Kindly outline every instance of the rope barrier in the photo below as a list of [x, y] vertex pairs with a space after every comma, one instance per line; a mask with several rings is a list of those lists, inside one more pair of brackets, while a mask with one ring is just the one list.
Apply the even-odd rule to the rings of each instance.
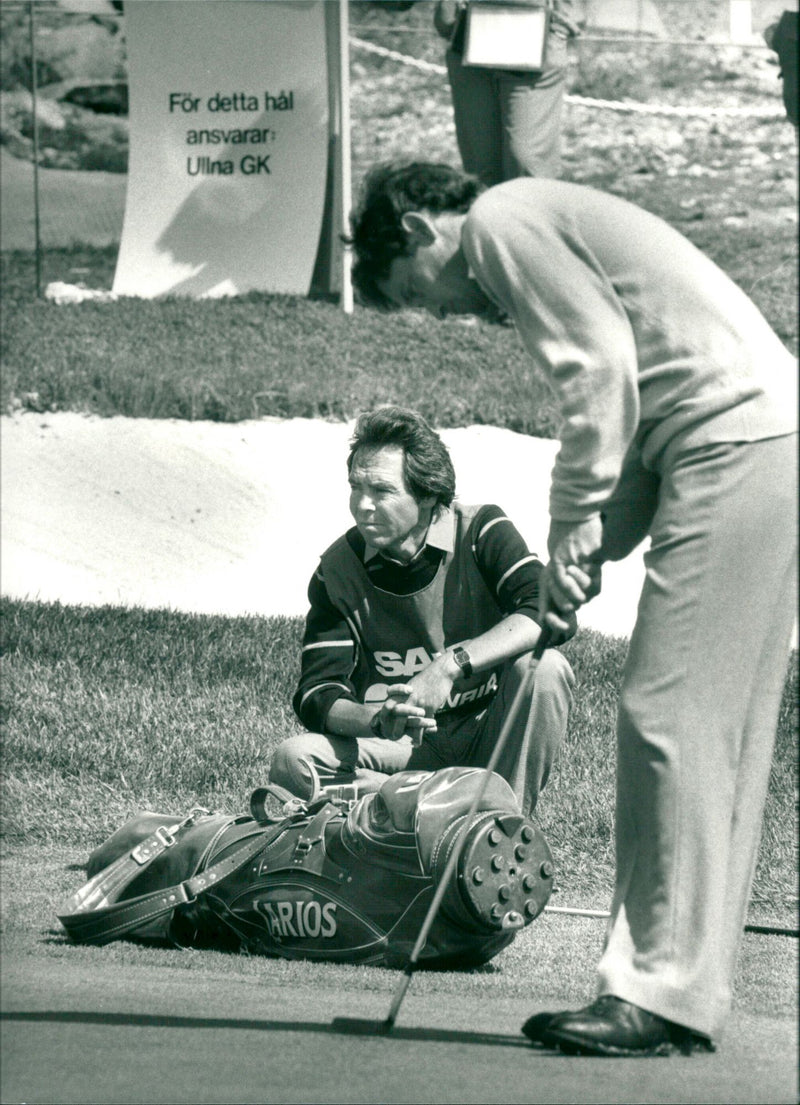
[[[620, 112], [683, 117], [726, 117], [784, 119], [785, 113], [782, 104], [771, 107], [734, 107], [653, 105], [629, 101], [611, 101], [569, 94], [565, 98], [567, 103], [572, 105]], [[366, 52], [389, 59], [424, 72], [446, 75], [446, 66], [415, 58], [361, 39], [351, 37], [351, 45]]]
[[[777, 935], [800, 938], [800, 930], [791, 927], [762, 923], [749, 923], [744, 926], [744, 932], [771, 935]], [[545, 906], [543, 912], [548, 913], [602, 919], [607, 919], [611, 916], [609, 911], [602, 910], [582, 909], [567, 907]]]
[[447, 71], [445, 66], [404, 55], [401, 53], [351, 36], [350, 41], [351, 45], [364, 50], [390, 59], [422, 71], [444, 75]]
[[[575, 48], [579, 51], [585, 44], [621, 45], [633, 48], [669, 48], [674, 46], [689, 47], [709, 50], [770, 51], [771, 47], [760, 36], [754, 35], [751, 39], [736, 40], [720, 36], [709, 38], [681, 38], [665, 37], [646, 32], [638, 33], [634, 32], [617, 34], [602, 32], [595, 33], [583, 30], [575, 41]], [[432, 29], [425, 27], [407, 25], [399, 26], [358, 23], [359, 32], [376, 33], [382, 35], [402, 35], [430, 39], [433, 35]], [[14, 0], [3, 0], [4, 5], [10, 5]]]
[[780, 119], [785, 118], [785, 112], [782, 106], [766, 107], [735, 107], [651, 105], [629, 101], [609, 101], [587, 97], [567, 95], [566, 102], [581, 106], [611, 110], [623, 113], [631, 113], [686, 117], [730, 117]]

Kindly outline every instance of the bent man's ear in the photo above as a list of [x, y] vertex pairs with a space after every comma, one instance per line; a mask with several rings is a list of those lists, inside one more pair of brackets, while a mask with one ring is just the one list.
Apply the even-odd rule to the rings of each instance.
[[421, 212], [408, 211], [401, 218], [401, 225], [408, 235], [410, 245], [416, 248], [422, 246], [429, 246], [437, 239], [437, 233], [429, 217]]

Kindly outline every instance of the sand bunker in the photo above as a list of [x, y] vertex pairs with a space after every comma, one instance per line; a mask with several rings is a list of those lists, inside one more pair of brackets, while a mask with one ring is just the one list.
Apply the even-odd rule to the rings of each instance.
[[[0, 578], [3, 593], [11, 597], [87, 605], [110, 604], [203, 613], [297, 615], [306, 613], [306, 587], [319, 555], [349, 524], [345, 461], [352, 424], [270, 419], [235, 424], [95, 417], [72, 414], [24, 414], [2, 418], [2, 552]], [[548, 479], [558, 444], [490, 427], [471, 427], [442, 432], [457, 471], [458, 493], [463, 502], [497, 502], [516, 523], [534, 551], [546, 559]], [[615, 635], [630, 635], [643, 576], [641, 548], [623, 562], [605, 567], [603, 593], [582, 612], [581, 624]]]

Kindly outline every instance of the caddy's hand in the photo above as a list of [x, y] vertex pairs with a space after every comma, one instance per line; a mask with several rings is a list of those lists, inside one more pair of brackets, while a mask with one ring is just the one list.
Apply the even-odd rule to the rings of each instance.
[[410, 684], [396, 684], [387, 688], [387, 698], [380, 709], [380, 731], [383, 738], [395, 741], [408, 734], [415, 745], [420, 744], [425, 732], [436, 732], [436, 720], [431, 716], [427, 716], [425, 708], [412, 700], [413, 689]]
[[453, 685], [460, 672], [450, 653], [438, 653], [429, 665], [412, 677], [408, 684], [411, 690], [408, 702], [423, 708], [426, 715], [431, 718], [444, 707], [451, 693]]

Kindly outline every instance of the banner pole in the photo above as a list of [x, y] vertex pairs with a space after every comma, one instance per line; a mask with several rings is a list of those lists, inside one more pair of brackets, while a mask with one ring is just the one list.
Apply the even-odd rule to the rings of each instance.
[[[350, 101], [349, 34], [348, 0], [339, 0], [339, 102], [340, 124], [340, 221], [343, 234], [349, 234], [352, 203], [351, 136]], [[353, 312], [353, 290], [351, 277], [352, 259], [352, 250], [350, 246], [342, 244], [342, 295], [341, 302], [344, 312], [348, 314]]]
[[37, 298], [41, 298], [41, 268], [42, 270], [40, 223], [39, 164], [39, 143], [37, 89], [37, 59], [35, 43], [35, 31], [34, 0], [30, 0], [29, 9], [29, 20], [31, 75], [33, 163], [34, 232], [35, 242], [35, 271], [36, 293]]

